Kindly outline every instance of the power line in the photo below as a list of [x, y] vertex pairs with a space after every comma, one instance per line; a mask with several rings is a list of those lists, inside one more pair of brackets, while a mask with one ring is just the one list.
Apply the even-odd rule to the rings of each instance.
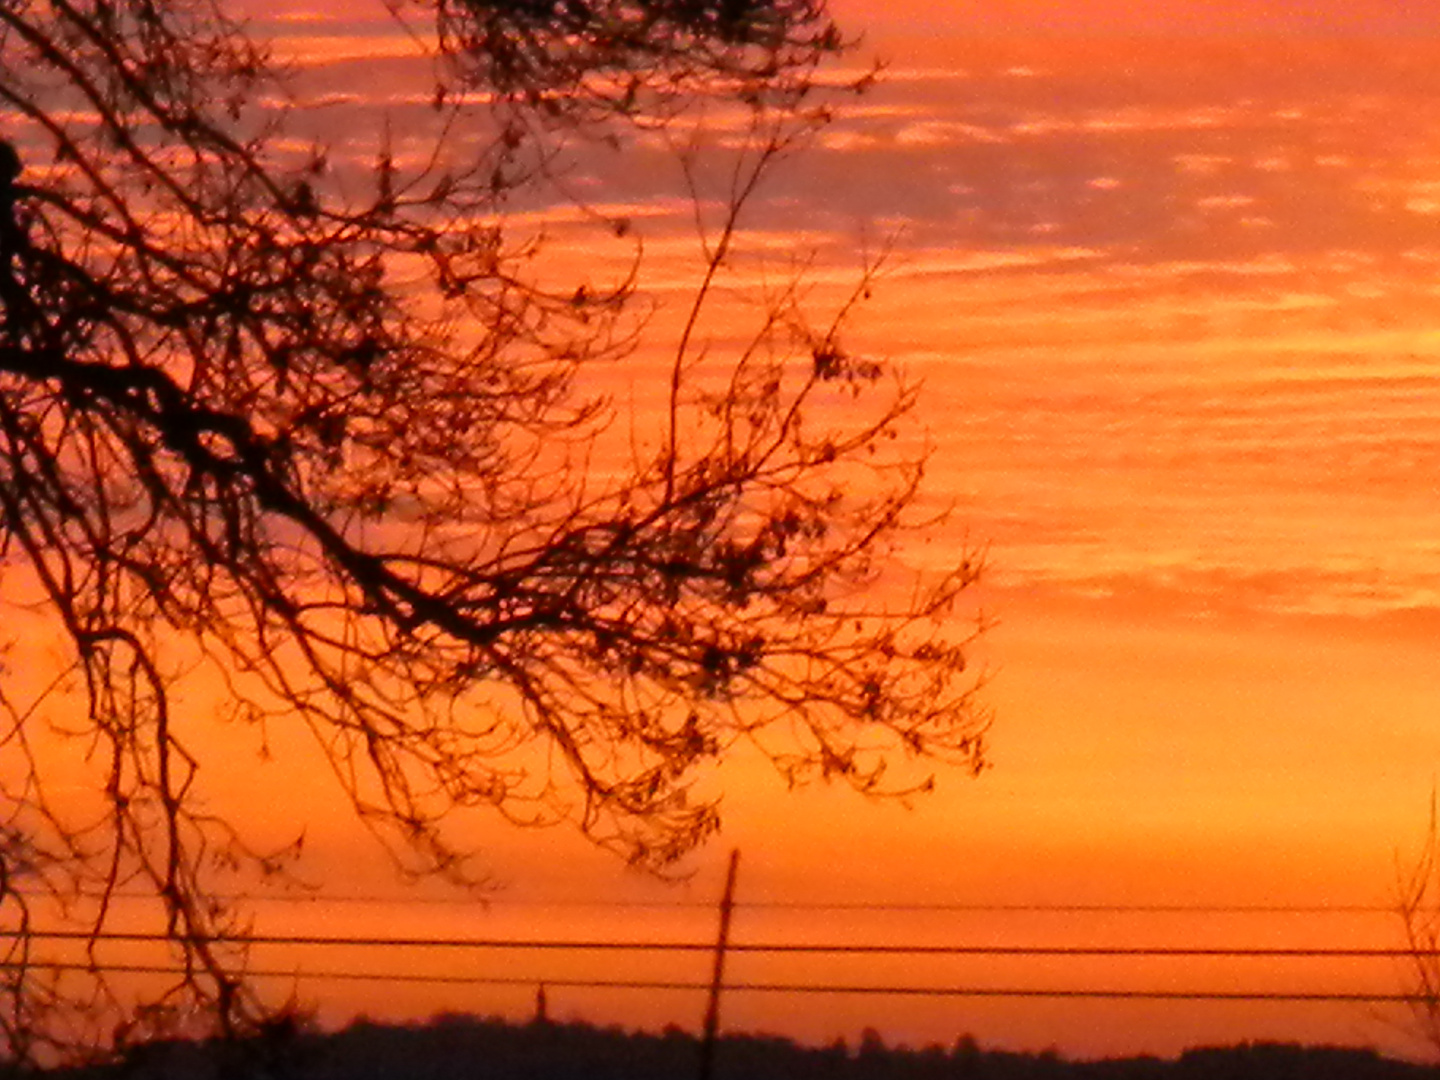
[[[1440, 956], [1440, 951], [1391, 947], [1073, 946], [938, 944], [794, 943], [729, 942], [727, 950], [734, 953], [767, 954], [942, 956], [1164, 957], [1377, 959]], [[256, 935], [240, 938], [194, 938], [195, 944], [359, 948], [422, 948], [589, 952], [714, 952], [715, 944], [702, 942], [575, 939], [458, 938], [290, 935]], [[94, 941], [179, 944], [183, 942], [160, 932], [88, 931], [35, 931], [23, 933], [0, 931], [0, 940], [23, 936], [33, 940]]]
[[[1421, 999], [1409, 994], [1356, 991], [1324, 991], [1318, 992], [1101, 989], [797, 983], [792, 982], [726, 982], [725, 993], [745, 992], [798, 995], [889, 996], [971, 998], [1031, 998], [1241, 1002], [1335, 1002], [1389, 1004], [1411, 1004]], [[550, 988], [703, 992], [709, 989], [708, 982], [680, 980], [638, 980], [363, 972], [341, 970], [308, 972], [272, 970], [253, 970], [246, 973], [249, 978], [310, 979], [324, 981], [380, 981], [384, 982], [533, 987], [540, 983]], [[130, 964], [105, 966], [104, 972], [124, 974], [154, 974], [183, 977], [185, 970], [171, 966]], [[25, 965], [6, 963], [0, 969], [36, 968], [54, 971], [94, 971], [89, 965], [78, 963], [40, 963]]]
[[[1396, 914], [1395, 905], [1361, 904], [1141, 904], [1112, 903], [1074, 904], [952, 902], [751, 900], [736, 902], [736, 910], [875, 912], [1087, 914], [1248, 914], [1305, 915]], [[571, 908], [609, 910], [714, 910], [713, 900], [601, 900], [566, 898], [426, 897], [373, 894], [214, 894], [219, 901], [241, 903], [309, 905], [344, 904], [372, 904], [402, 907], [448, 906], [496, 909]], [[123, 899], [156, 899], [152, 893], [121, 891], [113, 895]], [[33, 892], [25, 894], [40, 900], [44, 895]]]

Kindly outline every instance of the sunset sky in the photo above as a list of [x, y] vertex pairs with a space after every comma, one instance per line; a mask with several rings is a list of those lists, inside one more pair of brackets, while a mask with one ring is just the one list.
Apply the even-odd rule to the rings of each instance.
[[844, 0], [834, 8], [854, 25], [864, 24], [880, 35], [917, 29], [939, 33], [965, 33], [977, 31], [1006, 35], [1054, 31], [1089, 34], [1129, 31], [1229, 34], [1259, 31], [1287, 34], [1346, 33], [1427, 33], [1440, 26], [1440, 17], [1431, 5], [1411, 0], [1170, 0], [1158, 3], [1145, 0], [1093, 0], [1087, 4], [1069, 0], [981, 0], [977, 2], [934, 4], [919, 0], [902, 0], [881, 4], [868, 0]]
[[[427, 885], [409, 892], [325, 797], [263, 802], [254, 820], [280, 833], [308, 814], [309, 874], [336, 903], [274, 901], [258, 909], [261, 931], [706, 939], [729, 850], [741, 850], [736, 940], [992, 945], [1393, 946], [1395, 874], [1421, 842], [1440, 765], [1440, 36], [1440, 6], [1402, 0], [1166, 3], [1119, 0], [838, 0], [837, 13], [887, 65], [882, 82], [766, 188], [746, 235], [776, 270], [808, 251], [822, 309], [875, 251], [894, 245], [878, 286], [849, 331], [851, 348], [891, 360], [925, 383], [917, 418], [933, 448], [927, 499], [952, 515], [904, 554], [907, 569], [941, 565], [966, 547], [984, 550], [989, 571], [966, 616], [994, 620], [975, 651], [993, 724], [989, 770], [978, 780], [941, 773], [936, 794], [902, 807], [827, 789], [795, 793], [743, 755], [722, 771], [726, 829], [675, 886], [642, 879], [568, 834], [476, 823], [498, 887], [485, 907]], [[1089, 1055], [1176, 1051], [1192, 1043], [1271, 1038], [1371, 1043], [1418, 1052], [1381, 1009], [1351, 1004], [741, 995], [726, 999], [726, 1024], [823, 1042], [873, 1026], [892, 1041], [947, 1043], [969, 1031], [983, 1044]], [[741, 955], [734, 978], [1000, 987], [1399, 992], [1404, 972], [1391, 962], [1124, 959], [806, 960], [783, 970]], [[407, 116], [426, 105], [395, 99], [404, 63], [380, 57], [373, 26], [327, 18], [273, 23], [329, 105], [306, 122], [325, 132], [373, 131], [388, 112], [403, 156]], [[633, 209], [649, 255], [640, 281], [662, 305], [679, 302], [696, 271], [688, 210], [656, 143], [639, 141], [619, 157], [577, 164], [576, 182], [590, 200]], [[527, 1014], [534, 990], [302, 981], [330, 1018], [423, 1016], [438, 1008]], [[552, 1014], [634, 1024], [698, 1023], [698, 996], [558, 989], [549, 992]], [[504, 957], [507, 973], [619, 975], [618, 958]], [[644, 403], [656, 370], [643, 354], [605, 379], [616, 400]], [[701, 957], [638, 960], [623, 973], [702, 978]], [[305, 790], [310, 762], [278, 755], [265, 790]], [[454, 960], [387, 956], [412, 972]], [[317, 968], [377, 962], [374, 956], [314, 959]], [[563, 214], [526, 207], [564, 237]], [[228, 796], [246, 798], [253, 778], [236, 773]], [[593, 252], [597, 275], [624, 257]]]

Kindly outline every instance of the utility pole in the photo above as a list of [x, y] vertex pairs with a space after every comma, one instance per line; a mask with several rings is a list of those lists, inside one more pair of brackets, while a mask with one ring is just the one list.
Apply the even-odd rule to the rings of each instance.
[[714, 1053], [718, 1030], [720, 996], [723, 984], [724, 966], [729, 934], [739, 857], [739, 852], [736, 848], [730, 855], [725, 886], [720, 905], [720, 919], [702, 1038], [699, 1080], [712, 1080]]

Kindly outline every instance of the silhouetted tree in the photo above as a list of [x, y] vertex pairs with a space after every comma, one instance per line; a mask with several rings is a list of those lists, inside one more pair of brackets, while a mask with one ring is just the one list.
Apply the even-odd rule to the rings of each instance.
[[1436, 1053], [1440, 1055], [1440, 909], [1437, 905], [1437, 892], [1440, 888], [1440, 824], [1435, 796], [1432, 792], [1429, 822], [1425, 840], [1418, 855], [1410, 866], [1401, 868], [1397, 878], [1396, 911], [1403, 927], [1404, 943], [1409, 959], [1406, 992], [1416, 1035]]
[[[314, 734], [358, 812], [415, 871], [467, 876], [466, 851], [441, 825], [454, 807], [488, 806], [521, 823], [568, 820], [638, 865], [668, 866], [717, 828], [715, 802], [689, 795], [695, 777], [740, 741], [760, 748], [792, 783], [834, 777], [870, 793], [906, 787], [885, 769], [906, 756], [978, 767], [983, 730], [961, 650], [970, 631], [943, 620], [976, 568], [966, 556], [922, 587], [870, 592], [913, 514], [923, 463], [890, 451], [915, 390], [842, 346], [839, 322], [809, 323], [794, 289], [772, 297], [749, 338], [728, 352], [699, 329], [730, 263], [742, 214], [768, 170], [825, 122], [837, 90], [821, 87], [817, 66], [844, 45], [819, 0], [385, 0], [391, 15], [432, 46], [434, 134], [429, 154], [398, 160], [382, 139], [361, 187], [336, 177], [338, 150], [290, 135], [283, 69], [218, 0], [23, 0], [0, 4], [0, 533], [6, 605], [47, 616], [62, 654], [56, 679], [38, 690], [12, 671], [0, 688], [6, 719], [0, 898], [12, 932], [39, 918], [103, 933], [117, 889], [149, 891], [163, 907], [180, 972], [170, 989], [133, 1012], [102, 970], [37, 964], [28, 933], [13, 935], [1, 1019], [13, 1055], [96, 1038], [92, 1025], [124, 1015], [117, 1042], [207, 1020], [223, 1032], [249, 1032], [267, 1013], [243, 978], [242, 928], [214, 891], [214, 873], [245, 863], [271, 873], [285, 864], [197, 800], [197, 777], [209, 767], [199, 719], [176, 705], [187, 678], [221, 678], [237, 717], [257, 726], [300, 725]], [[536, 241], [506, 224], [516, 194], [551, 189], [557, 153], [576, 139], [600, 151], [632, 130], [668, 130], [693, 183], [705, 105], [722, 102], [744, 114], [719, 217], [697, 206], [703, 267], [683, 329], [665, 347], [669, 367], [651, 439], [614, 437], [613, 411], [580, 384], [591, 368], [637, 348], [636, 281], [540, 280], [531, 270]], [[57, 728], [103, 773], [96, 799], [59, 795], [50, 762]]]

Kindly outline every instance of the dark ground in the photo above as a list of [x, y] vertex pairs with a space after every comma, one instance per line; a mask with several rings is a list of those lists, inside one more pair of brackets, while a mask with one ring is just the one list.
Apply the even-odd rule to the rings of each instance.
[[[141, 1048], [120, 1066], [48, 1074], [66, 1080], [262, 1080], [632, 1080], [699, 1080], [700, 1056], [697, 1038], [676, 1029], [657, 1035], [541, 1021], [521, 1026], [464, 1016], [442, 1016], [423, 1026], [395, 1027], [360, 1022], [335, 1034], [292, 1034], [263, 1042], [223, 1044], [164, 1043]], [[778, 1037], [728, 1035], [716, 1047], [713, 1080], [1119, 1080], [1440, 1080], [1440, 1070], [1383, 1058], [1371, 1050], [1262, 1043], [1190, 1050], [1177, 1059], [1138, 1058], [1074, 1063], [1052, 1053], [1024, 1054], [984, 1050], [967, 1036], [950, 1048], [888, 1049], [876, 1035], [868, 1032], [858, 1047], [807, 1048]]]

